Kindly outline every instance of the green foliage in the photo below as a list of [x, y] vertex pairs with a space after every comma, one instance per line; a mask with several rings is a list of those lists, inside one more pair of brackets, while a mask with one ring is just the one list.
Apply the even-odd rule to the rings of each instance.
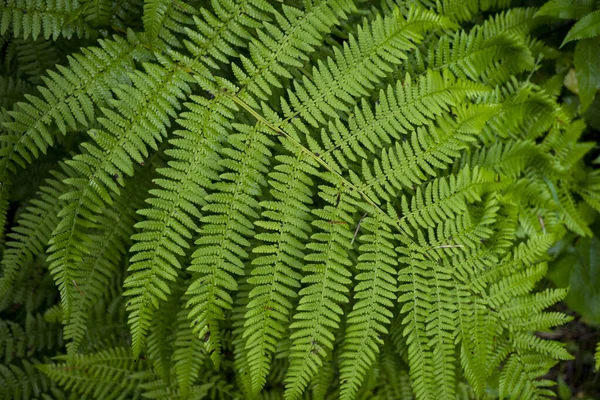
[[573, 19], [578, 20], [567, 33], [562, 43], [561, 48], [571, 41], [577, 41], [575, 48], [573, 60], [577, 81], [575, 92], [579, 95], [583, 112], [589, 107], [594, 99], [595, 95], [600, 89], [600, 81], [598, 69], [598, 50], [600, 46], [600, 11], [597, 4], [589, 1], [574, 2], [561, 0], [551, 0], [538, 11], [537, 15], [566, 19]]
[[266, 1], [262, 0], [163, 1], [120, 1], [4, 0], [0, 5], [1, 52], [6, 55], [0, 67], [0, 221], [3, 231], [0, 289], [0, 394], [1, 398], [192, 399], [359, 399], [552, 398], [554, 382], [544, 376], [558, 361], [572, 358], [563, 345], [539, 334], [571, 321], [564, 313], [545, 310], [567, 297], [567, 290], [545, 286], [549, 248], [570, 232], [590, 237], [589, 209], [600, 210], [600, 176], [585, 163], [595, 144], [581, 140], [586, 124], [557, 97], [562, 76], [544, 81], [540, 71], [559, 52], [534, 35], [544, 17], [579, 19], [567, 41], [579, 40], [573, 56], [584, 110], [592, 100], [598, 75], [589, 59], [593, 51], [593, 3], [571, 8], [556, 0], [541, 8], [512, 8], [506, 1], [370, 2], [343, 0]]

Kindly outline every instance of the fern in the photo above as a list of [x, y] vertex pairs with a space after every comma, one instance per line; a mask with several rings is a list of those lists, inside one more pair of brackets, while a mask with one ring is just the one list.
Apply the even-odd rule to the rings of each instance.
[[565, 298], [568, 291], [545, 286], [547, 250], [569, 231], [588, 236], [591, 209], [600, 210], [598, 174], [586, 164], [595, 144], [584, 142], [586, 123], [573, 108], [560, 103], [560, 75], [546, 81], [547, 57], [558, 54], [546, 37], [538, 36], [537, 8], [512, 8], [508, 1], [370, 2], [347, 0], [313, 0], [274, 2], [259, 0], [121, 1], [6, 0], [0, 5], [1, 61], [0, 221], [3, 231], [0, 292], [1, 397], [129, 399], [133, 398], [364, 399], [545, 398], [554, 396], [547, 372], [555, 363], [572, 358], [563, 345], [535, 334], [570, 322], [564, 313], [545, 310]]
[[0, 33], [4, 34], [10, 29], [15, 37], [22, 37], [26, 39], [30, 36], [35, 40], [41, 33], [47, 41], [51, 36], [55, 41], [60, 36], [64, 36], [68, 38], [75, 34], [81, 37], [86, 37], [91, 35], [93, 31], [90, 26], [83, 21], [79, 20], [70, 20], [71, 13], [75, 12], [80, 6], [78, 0], [54, 0], [47, 3], [39, 0], [4, 0], [1, 7], [2, 13], [2, 18], [0, 22]]

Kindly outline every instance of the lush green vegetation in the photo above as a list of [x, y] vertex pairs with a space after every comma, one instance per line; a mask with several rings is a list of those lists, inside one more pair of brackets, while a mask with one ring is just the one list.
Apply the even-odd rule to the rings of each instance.
[[575, 395], [562, 366], [578, 361], [591, 374], [590, 347], [575, 348], [579, 338], [561, 335], [574, 324], [569, 305], [589, 331], [599, 319], [597, 306], [588, 302], [600, 289], [596, 216], [600, 208], [600, 172], [594, 168], [600, 109], [600, 3], [587, 0], [552, 0], [546, 4], [493, 0], [431, 1], [295, 0], [280, 2], [261, 0], [0, 0], [0, 123], [0, 225], [3, 231], [0, 288], [0, 399], [201, 399], [205, 398], [316, 399], [532, 399]]

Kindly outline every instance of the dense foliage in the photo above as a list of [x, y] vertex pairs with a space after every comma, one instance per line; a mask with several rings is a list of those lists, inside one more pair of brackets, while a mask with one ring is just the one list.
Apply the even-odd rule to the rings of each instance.
[[[293, 0], [282, 3], [264, 0], [0, 0], [0, 123], [0, 224], [3, 228], [0, 295], [0, 399], [81, 399], [324, 398], [363, 399], [544, 398], [554, 396], [554, 382], [545, 375], [558, 361], [572, 358], [564, 345], [539, 334], [570, 321], [569, 315], [546, 309], [565, 298], [569, 290], [545, 284], [550, 248], [568, 235], [593, 236], [589, 224], [600, 207], [600, 172], [590, 166], [594, 142], [584, 140], [587, 119], [583, 117], [600, 86], [599, 8], [594, 2], [553, 0], [541, 8], [501, 0], [428, 1]], [[563, 47], [547, 35], [558, 17], [572, 22]], [[579, 98], [563, 103], [564, 84]]]

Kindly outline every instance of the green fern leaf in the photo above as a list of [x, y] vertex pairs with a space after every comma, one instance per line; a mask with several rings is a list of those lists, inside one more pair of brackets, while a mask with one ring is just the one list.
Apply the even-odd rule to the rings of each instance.
[[177, 316], [177, 330], [174, 344], [175, 348], [173, 355], [174, 368], [178, 384], [182, 397], [186, 398], [195, 382], [199, 377], [203, 359], [206, 357], [206, 352], [202, 341], [198, 336], [194, 334], [187, 318], [188, 313], [182, 309]]
[[308, 239], [311, 229], [307, 222], [310, 218], [309, 210], [306, 204], [310, 202], [311, 191], [309, 186], [312, 182], [308, 175], [316, 175], [315, 163], [301, 151], [296, 151], [295, 156], [281, 155], [275, 156], [279, 163], [269, 175], [269, 184], [273, 200], [260, 202], [263, 218], [255, 223], [266, 231], [255, 236], [264, 244], [253, 249], [259, 256], [252, 261], [254, 268], [248, 281], [254, 288], [249, 295], [251, 299], [246, 316], [245, 330], [244, 335], [247, 339], [246, 345], [252, 376], [252, 387], [255, 392], [262, 388], [269, 366], [269, 355], [275, 352], [277, 341], [283, 339], [283, 335], [292, 305], [287, 299], [297, 297], [295, 292], [300, 286], [302, 263], [305, 254], [305, 245], [301, 242]]
[[341, 182], [334, 176], [323, 176], [336, 186], [322, 186], [320, 196], [329, 204], [322, 209], [313, 212], [319, 218], [312, 223], [320, 231], [313, 234], [307, 248], [312, 251], [304, 258], [307, 263], [303, 267], [304, 277], [301, 282], [307, 284], [299, 293], [300, 301], [293, 318], [295, 321], [290, 325], [292, 344], [290, 356], [290, 365], [286, 379], [285, 399], [298, 399], [323, 362], [326, 355], [332, 349], [334, 336], [330, 331], [338, 328], [342, 310], [339, 304], [349, 302], [347, 297], [350, 273], [347, 268], [352, 264], [347, 255], [353, 235], [348, 226], [355, 225], [352, 216], [356, 209], [347, 195], [337, 203], [337, 196], [343, 190]]
[[[130, 269], [134, 271], [128, 281], [144, 281], [148, 283], [149, 293], [145, 289], [137, 295], [148, 299], [165, 298], [165, 294], [159, 291], [164, 284], [163, 278], [176, 276], [175, 268], [182, 269], [177, 259], [189, 246], [189, 241], [198, 228], [194, 220], [202, 217], [196, 206], [205, 204], [206, 190], [212, 181], [218, 179], [218, 173], [221, 169], [218, 164], [220, 158], [217, 151], [220, 147], [221, 138], [225, 137], [234, 105], [225, 98], [216, 98], [212, 102], [200, 97], [191, 97], [197, 103], [188, 103], [189, 112], [182, 113], [179, 123], [187, 129], [174, 132], [180, 137], [170, 139], [170, 144], [176, 147], [165, 152], [175, 160], [170, 162], [170, 169], [157, 169], [162, 177], [154, 182], [161, 188], [149, 190], [152, 198], [146, 200], [153, 208], [139, 210], [140, 214], [146, 217], [145, 221], [139, 222], [135, 227], [142, 230], [131, 237], [136, 243], [130, 248], [135, 254]], [[140, 326], [148, 326], [151, 316], [151, 308], [147, 299], [134, 306], [139, 316]], [[136, 351], [141, 351], [141, 344], [147, 328], [142, 328], [139, 346]], [[155, 300], [152, 307], [157, 308]]]
[[260, 22], [268, 20], [274, 9], [266, 0], [217, 0], [212, 2], [214, 14], [203, 8], [200, 12], [203, 19], [193, 17], [196, 25], [195, 29], [186, 28], [186, 33], [189, 39], [185, 44], [189, 51], [196, 57], [202, 57], [209, 67], [217, 69], [219, 65], [215, 62], [230, 63], [229, 57], [237, 57], [236, 47], [243, 46], [252, 36], [249, 29], [258, 27]]
[[156, 40], [159, 39], [167, 45], [176, 48], [181, 47], [182, 45], [176, 34], [185, 32], [185, 27], [193, 24], [193, 16], [197, 13], [194, 7], [180, 1], [158, 0], [148, 0], [144, 2], [144, 11], [142, 19], [148, 40], [152, 46], [157, 45]]
[[382, 342], [382, 335], [387, 334], [387, 326], [390, 322], [393, 315], [390, 310], [393, 306], [396, 299], [397, 283], [395, 278], [397, 265], [397, 255], [394, 249], [393, 238], [389, 226], [390, 222], [382, 220], [381, 213], [377, 213], [376, 217], [369, 217], [364, 219], [361, 224], [361, 229], [368, 233], [362, 235], [360, 240], [364, 242], [359, 248], [362, 252], [358, 259], [357, 270], [361, 271], [355, 278], [360, 282], [355, 287], [355, 302], [352, 312], [348, 313], [344, 347], [341, 355], [342, 359], [340, 371], [341, 389], [341, 399], [352, 399], [361, 385], [362, 379], [376, 359], [379, 352], [379, 346]]
[[[337, 117], [336, 111], [349, 112], [357, 97], [364, 96], [374, 83], [391, 71], [390, 66], [399, 64], [407, 57], [405, 53], [414, 47], [422, 38], [421, 33], [431, 30], [453, 26], [448, 20], [431, 12], [412, 8], [405, 20], [397, 8], [393, 16], [377, 19], [372, 23], [365, 23], [356, 38], [352, 37], [342, 50], [335, 49], [335, 59], [328, 59], [327, 64], [321, 62], [312, 72], [312, 81], [305, 76], [302, 83], [294, 82], [294, 89], [288, 89], [288, 100], [282, 99], [285, 118], [290, 119], [297, 115], [301, 117], [314, 127], [326, 123], [325, 117]], [[299, 130], [306, 131], [306, 127], [295, 122]]]

